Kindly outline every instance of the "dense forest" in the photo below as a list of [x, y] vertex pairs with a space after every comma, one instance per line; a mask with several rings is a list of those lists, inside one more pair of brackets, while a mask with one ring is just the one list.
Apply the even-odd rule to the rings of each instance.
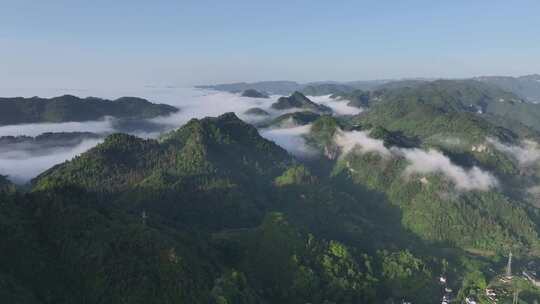
[[154, 104], [142, 98], [128, 97], [123, 97], [112, 101], [103, 99], [90, 97], [84, 99], [70, 95], [65, 95], [48, 99], [39, 97], [27, 98], [18, 97], [14, 98], [0, 98], [0, 125], [47, 122], [57, 122], [88, 121], [101, 119], [106, 116], [110, 116], [118, 118], [143, 119], [166, 115], [179, 111], [173, 106], [162, 104]]

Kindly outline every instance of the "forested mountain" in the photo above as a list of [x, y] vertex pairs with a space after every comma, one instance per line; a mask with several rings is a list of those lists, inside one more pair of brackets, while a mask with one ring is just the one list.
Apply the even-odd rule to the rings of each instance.
[[[390, 90], [407, 87], [416, 87], [433, 81], [433, 79], [389, 79], [387, 80], [379, 80], [357, 81], [342, 82], [332, 81], [307, 83], [303, 84], [290, 81], [267, 81], [252, 83], [239, 83], [198, 86], [201, 88], [232, 92], [241, 92], [248, 89], [254, 89], [269, 92], [273, 94], [288, 95], [295, 91], [299, 91], [309, 96], [313, 96], [349, 93], [355, 90], [374, 91], [385, 89]], [[470, 79], [460, 79], [467, 81], [474, 80], [493, 85], [501, 89], [519, 96], [519, 98], [532, 103], [540, 103], [540, 75], [534, 74], [517, 77], [501, 76], [487, 76], [477, 77]]]
[[257, 91], [258, 90], [252, 89], [247, 89], [242, 92], [241, 96], [245, 97], [258, 98], [269, 98], [269, 97], [266, 93]]
[[238, 83], [207, 85], [196, 86], [199, 88], [238, 93], [246, 90], [253, 89], [259, 91], [267, 92], [271, 94], [285, 95], [289, 95], [297, 91], [299, 91], [307, 95], [313, 96], [324, 95], [328, 95], [340, 92], [345, 92], [356, 89], [366, 90], [370, 90], [387, 83], [394, 82], [393, 80], [369, 80], [365, 81], [357, 81], [345, 82], [327, 81], [304, 83], [300, 83], [292, 81], [265, 81], [249, 83], [242, 82]]
[[284, 114], [277, 117], [266, 123], [261, 124], [260, 127], [277, 127], [284, 128], [297, 126], [304, 125], [311, 123], [318, 119], [320, 115], [314, 112], [308, 111], [299, 111], [301, 112], [296, 112]]
[[316, 112], [325, 113], [330, 113], [333, 111], [329, 107], [316, 103], [312, 101], [300, 92], [295, 92], [288, 97], [280, 97], [276, 102], [271, 105], [272, 108], [276, 110], [282, 110], [297, 109], [308, 110]]
[[74, 146], [80, 144], [85, 140], [102, 138], [103, 135], [90, 132], [65, 132], [53, 133], [47, 132], [34, 137], [26, 136], [4, 136], [0, 137], [0, 151], [27, 150], [35, 150], [46, 149], [69, 146]]
[[269, 116], [270, 114], [266, 111], [263, 109], [256, 107], [252, 108], [250, 108], [243, 113], [247, 115], [262, 116]]
[[[438, 122], [433, 118], [449, 111], [460, 116], [470, 113], [477, 113], [491, 115], [501, 118], [506, 121], [524, 125], [540, 131], [539, 119], [540, 105], [526, 103], [516, 95], [503, 90], [495, 86], [472, 80], [439, 80], [411, 87], [407, 87], [390, 90], [386, 89], [372, 92], [369, 96], [365, 96], [360, 92], [356, 95], [350, 96], [346, 94], [336, 95], [336, 98], [342, 98], [356, 101], [358, 97], [368, 101], [363, 103], [364, 106], [376, 105], [374, 111], [381, 114], [369, 115], [375, 119], [386, 119], [391, 120], [398, 119], [392, 125], [401, 121], [410, 124], [417, 124], [413, 127], [422, 132], [428, 132], [432, 130], [442, 130], [438, 127], [432, 128], [417, 125], [425, 121], [430, 124]], [[477, 118], [482, 121], [489, 118]], [[455, 123], [460, 120], [452, 118]], [[455, 126], [462, 127], [459, 123]]]
[[112, 101], [103, 99], [90, 97], [83, 99], [70, 95], [65, 95], [48, 99], [39, 97], [27, 98], [18, 97], [14, 98], [0, 98], [0, 125], [31, 123], [52, 122], [87, 121], [100, 119], [106, 116], [111, 116], [119, 118], [143, 119], [166, 115], [179, 111], [173, 106], [162, 104], [154, 104], [144, 99], [132, 97], [123, 97]]
[[301, 89], [302, 85], [296, 82], [292, 81], [261, 81], [263, 82], [245, 83], [245, 82], [225, 84], [207, 85], [201, 85], [196, 87], [206, 89], [211, 89], [220, 91], [224, 91], [236, 93], [242, 92], [249, 89], [253, 89], [259, 91], [267, 92], [271, 94], [275, 94], [286, 95], [291, 93], [297, 90]]

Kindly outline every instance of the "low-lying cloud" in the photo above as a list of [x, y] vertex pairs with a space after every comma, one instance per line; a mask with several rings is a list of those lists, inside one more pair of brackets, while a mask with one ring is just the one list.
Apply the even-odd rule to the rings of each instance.
[[308, 146], [305, 141], [304, 136], [310, 132], [311, 125], [305, 125], [296, 127], [276, 129], [277, 128], [263, 129], [259, 131], [262, 136], [268, 139], [274, 141], [278, 145], [290, 152], [292, 154], [299, 157], [311, 157], [317, 155], [318, 152], [314, 149]]
[[521, 166], [528, 166], [537, 163], [540, 159], [540, 146], [537, 142], [530, 140], [525, 140], [519, 145], [507, 145], [500, 142], [492, 138], [488, 138], [487, 141], [491, 144], [498, 150], [516, 159]]
[[322, 96], [308, 96], [309, 99], [316, 103], [321, 104], [327, 106], [331, 108], [335, 114], [340, 115], [355, 115], [361, 113], [363, 110], [359, 108], [350, 106], [348, 105], [349, 101], [347, 100], [338, 100], [330, 98], [331, 95], [326, 95]]
[[416, 149], [401, 148], [393, 147], [389, 149], [385, 147], [383, 141], [369, 137], [369, 133], [364, 131], [341, 132], [336, 133], [335, 140], [336, 144], [341, 148], [343, 155], [356, 151], [360, 153], [373, 152], [379, 153], [384, 157], [404, 157], [409, 163], [404, 172], [405, 176], [409, 176], [414, 173], [426, 174], [435, 173], [442, 173], [455, 184], [456, 188], [462, 190], [479, 190], [486, 191], [498, 185], [497, 179], [491, 174], [476, 167], [468, 169], [463, 168], [451, 162], [449, 158], [437, 150], [431, 149], [427, 151]]
[[82, 132], [105, 133], [110, 133], [115, 131], [112, 118], [105, 118], [99, 121], [77, 122], [49, 123], [40, 123], [24, 124], [0, 126], [0, 136], [18, 136], [25, 135], [34, 137], [47, 132]]
[[[46, 154], [40, 153], [31, 153], [28, 149], [4, 151], [0, 153], [0, 173], [3, 175], [7, 175], [10, 180], [16, 183], [22, 184], [27, 182], [41, 173], [55, 165], [70, 159], [80, 154], [97, 145], [102, 140], [96, 139], [88, 139], [73, 147], [59, 147], [55, 149], [47, 149]], [[36, 149], [31, 149], [35, 151]]]
[[390, 150], [385, 147], [383, 141], [375, 139], [369, 137], [368, 133], [364, 131], [357, 131], [345, 132], [339, 131], [336, 135], [334, 139], [336, 143], [342, 150], [342, 154], [347, 154], [353, 150], [358, 149], [365, 153], [366, 152], [377, 152], [384, 156], [390, 156], [391, 154]]
[[419, 149], [395, 149], [400, 153], [411, 163], [405, 170], [405, 174], [408, 175], [415, 173], [419, 173], [423, 174], [430, 173], [442, 173], [455, 183], [456, 188], [463, 190], [481, 190], [486, 191], [493, 187], [497, 186], [498, 182], [496, 178], [491, 174], [482, 170], [476, 166], [469, 169], [465, 169], [451, 162], [451, 160], [439, 151], [431, 149], [427, 151]]
[[[178, 107], [180, 111], [168, 116], [158, 117], [148, 120], [149, 123], [158, 124], [164, 127], [160, 130], [129, 130], [121, 129], [114, 118], [105, 118], [99, 121], [77, 122], [25, 124], [18, 125], [0, 126], [0, 136], [36, 136], [48, 132], [90, 132], [104, 135], [121, 131], [143, 137], [157, 137], [162, 133], [180, 127], [193, 118], [201, 118], [209, 116], [218, 116], [226, 112], [234, 112], [246, 122], [255, 123], [265, 119], [271, 119], [289, 112], [295, 112], [300, 109], [293, 109], [282, 111], [276, 111], [270, 107], [280, 96], [274, 95], [267, 99], [243, 97], [238, 94], [188, 88], [162, 87], [146, 87], [137, 89], [116, 89], [112, 90], [92, 89], [79, 90], [61, 88], [57, 89], [37, 89], [4, 91], [4, 96], [17, 96], [30, 97], [34, 96], [51, 97], [70, 94], [82, 97], [93, 96], [112, 100], [124, 96], [135, 96], [143, 98], [155, 103], [163, 103]], [[65, 147], [50, 151], [45, 154], [36, 155], [25, 149], [10, 151], [9, 155], [0, 150], [0, 174], [9, 175], [11, 179], [19, 182], [28, 180], [54, 165], [62, 162], [96, 145], [98, 141], [87, 141], [75, 147]], [[315, 150], [306, 145], [303, 136], [309, 132], [309, 125], [284, 129], [261, 130], [261, 135], [272, 140], [293, 154], [302, 157], [306, 157], [316, 154]], [[325, 96], [310, 97], [315, 102], [329, 106], [339, 115], [360, 113], [360, 109], [347, 106], [347, 101], [337, 101]], [[262, 108], [269, 113], [269, 117], [246, 115], [245, 111], [254, 107]]]
[[[238, 116], [247, 121], [254, 122], [261, 118], [245, 115], [244, 112], [248, 109], [254, 107], [269, 108], [271, 104], [277, 100], [278, 96], [267, 99], [258, 99], [242, 97], [237, 94], [224, 93], [182, 88], [145, 88], [136, 90], [122, 89], [112, 91], [96, 90], [43, 89], [11, 92], [7, 92], [5, 96], [17, 96], [30, 97], [34, 96], [51, 97], [67, 94], [71, 94], [83, 97], [94, 96], [110, 99], [114, 99], [124, 96], [136, 96], [145, 98], [152, 102], [169, 104], [178, 107], [181, 111], [173, 115], [151, 119], [149, 123], [156, 123], [163, 126], [163, 132], [179, 127], [192, 118], [200, 118], [208, 116], [217, 116], [227, 112], [236, 112]], [[53, 149], [46, 149], [34, 146], [12, 146], [9, 151], [5, 149], [0, 149], [0, 174], [7, 175], [14, 182], [23, 183], [55, 165], [66, 161], [98, 144], [100, 140], [86, 140], [75, 146], [57, 147]], [[0, 136], [30, 136], [34, 137], [47, 132], [90, 132], [104, 135], [125, 130], [121, 129], [114, 118], [105, 118], [97, 121], [52, 123], [40, 123], [0, 126]], [[161, 132], [153, 130], [134, 130], [126, 132], [142, 137], [158, 137]], [[283, 143], [287, 142], [285, 135], [275, 134]], [[291, 134], [289, 141], [291, 146], [294, 141]], [[270, 113], [276, 115], [281, 114], [275, 111]]]

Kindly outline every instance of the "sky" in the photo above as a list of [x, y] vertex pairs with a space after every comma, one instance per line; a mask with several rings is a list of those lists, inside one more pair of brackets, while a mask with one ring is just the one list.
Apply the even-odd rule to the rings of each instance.
[[73, 0], [0, 0], [0, 88], [86, 88], [133, 87], [151, 85], [184, 86], [242, 81], [291, 80], [302, 82], [330, 80], [342, 81], [418, 77], [439, 77], [454, 78], [487, 75], [520, 75], [540, 73], [540, 1], [461, 0], [447, 1], [402, 0], [352, 1], [275, 1], [235, 0], [223, 1], [95, 0], [91, 1]]

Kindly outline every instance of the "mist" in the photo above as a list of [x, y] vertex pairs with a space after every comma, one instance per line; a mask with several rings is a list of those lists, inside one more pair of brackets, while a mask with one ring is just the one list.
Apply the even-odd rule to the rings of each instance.
[[364, 110], [359, 108], [350, 106], [348, 105], [349, 101], [347, 100], [338, 100], [330, 98], [331, 95], [326, 95], [322, 96], [306, 96], [311, 100], [316, 103], [324, 105], [330, 107], [336, 115], [355, 115], [360, 113]]
[[497, 179], [491, 174], [482, 170], [477, 167], [466, 169], [455, 164], [446, 156], [437, 150], [431, 149], [427, 151], [415, 148], [414, 149], [393, 147], [389, 149], [385, 147], [383, 141], [369, 137], [369, 132], [363, 131], [359, 131], [345, 132], [341, 131], [336, 134], [334, 139], [344, 155], [355, 152], [360, 153], [375, 152], [380, 154], [384, 157], [404, 157], [409, 163], [404, 172], [404, 176], [407, 177], [415, 173], [425, 174], [436, 173], [442, 173], [455, 184], [456, 189], [468, 191], [469, 190], [477, 190], [486, 191], [498, 185]]
[[59, 147], [55, 149], [48, 149], [42, 153], [39, 152], [33, 153], [27, 149], [4, 151], [0, 151], [0, 173], [7, 176], [13, 183], [23, 184], [55, 165], [71, 159], [76, 156], [99, 144], [103, 140], [95, 139], [85, 140], [79, 144], [73, 147]]
[[[29, 136], [34, 137], [47, 132], [91, 132], [105, 136], [115, 132], [123, 132], [145, 138], [155, 138], [166, 132], [180, 127], [193, 118], [215, 117], [227, 112], [234, 112], [240, 118], [249, 123], [257, 123], [265, 120], [269, 120], [286, 113], [298, 111], [298, 109], [293, 109], [278, 111], [271, 108], [271, 104], [277, 101], [280, 95], [273, 95], [268, 98], [257, 98], [243, 97], [238, 94], [190, 88], [164, 87], [145, 87], [132, 89], [71, 89], [67, 88], [49, 89], [29, 89], [3, 92], [4, 96], [16, 96], [29, 97], [38, 96], [48, 98], [66, 94], [70, 94], [84, 98], [91, 96], [114, 100], [124, 96], [135, 96], [144, 98], [154, 103], [163, 103], [178, 107], [180, 111], [171, 115], [158, 117], [141, 122], [142, 128], [130, 130], [122, 127], [115, 118], [107, 117], [97, 121], [52, 123], [40, 123], [0, 126], [0, 136]], [[97, 144], [99, 140], [87, 140], [80, 144], [50, 149], [35, 146], [10, 148], [10, 151], [0, 150], [0, 174], [8, 175], [11, 180], [18, 183], [24, 183], [47, 169], [89, 149]], [[309, 132], [309, 126], [304, 126], [285, 129], [270, 129], [260, 130], [261, 135], [273, 141], [294, 155], [301, 157], [309, 157], [316, 154], [315, 150], [306, 145], [303, 136]], [[328, 105], [335, 110], [337, 114], [346, 114], [359, 113], [359, 109], [347, 106], [345, 101], [335, 101], [327, 97], [314, 97], [316, 102]], [[247, 110], [254, 107], [259, 107], [268, 112], [271, 116], [265, 117], [244, 114]], [[146, 130], [144, 125], [156, 125], [160, 127]], [[42, 150], [38, 155], [35, 150]]]
[[405, 170], [405, 175], [409, 175], [413, 173], [419, 173], [423, 174], [430, 173], [442, 173], [452, 181], [453, 181], [457, 189], [466, 190], [479, 190], [486, 191], [498, 185], [497, 179], [491, 174], [482, 170], [475, 166], [469, 169], [465, 169], [451, 162], [451, 160], [439, 151], [431, 149], [427, 151], [419, 149], [395, 149], [408, 160], [410, 164]]
[[512, 157], [517, 160], [520, 166], [529, 166], [536, 163], [540, 158], [540, 146], [537, 142], [530, 140], [525, 140], [518, 145], [507, 145], [500, 142], [493, 138], [488, 138], [487, 141], [491, 144], [498, 150]]
[[20, 136], [24, 135], [34, 137], [47, 132], [82, 132], [105, 133], [110, 133], [115, 131], [112, 118], [105, 118], [102, 120], [97, 121], [81, 122], [47, 123], [40, 123], [24, 124], [0, 126], [0, 136]]
[[305, 141], [304, 136], [310, 132], [311, 125], [306, 125], [297, 127], [274, 129], [276, 128], [264, 129], [259, 130], [260, 135], [274, 142], [278, 145], [285, 149], [290, 153], [298, 157], [303, 158], [316, 156], [318, 153], [315, 149], [308, 146]]
[[390, 150], [385, 147], [383, 141], [375, 139], [369, 137], [369, 133], [364, 131], [357, 131], [345, 132], [341, 131], [336, 134], [334, 139], [337, 145], [341, 148], [343, 155], [345, 155], [356, 149], [357, 149], [364, 153], [369, 152], [377, 152], [384, 156], [391, 156]]

